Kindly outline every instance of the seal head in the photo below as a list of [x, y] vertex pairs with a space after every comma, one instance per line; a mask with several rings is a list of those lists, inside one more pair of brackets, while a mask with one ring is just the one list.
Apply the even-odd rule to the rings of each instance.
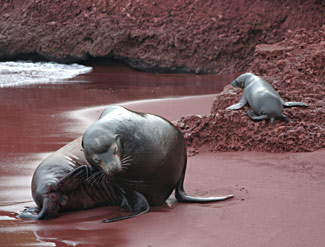
[[119, 135], [115, 134], [107, 133], [105, 130], [91, 126], [85, 133], [82, 143], [82, 147], [84, 151], [87, 161], [95, 168], [103, 171], [108, 174], [111, 174], [115, 172], [120, 172], [122, 169], [122, 164], [121, 160], [122, 154], [122, 147]]
[[241, 75], [234, 80], [233, 80], [231, 84], [232, 84], [232, 86], [243, 89], [244, 88], [250, 83], [250, 79], [249, 81], [248, 79], [255, 75], [252, 73], [245, 73]]

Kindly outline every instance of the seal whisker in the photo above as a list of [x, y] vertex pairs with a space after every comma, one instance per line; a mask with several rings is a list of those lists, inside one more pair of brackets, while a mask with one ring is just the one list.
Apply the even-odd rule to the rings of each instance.
[[100, 179], [100, 184], [105, 184], [105, 182], [107, 174], [105, 173], [104, 172]]
[[128, 163], [122, 163], [122, 169], [130, 166], [131, 164], [131, 162], [126, 162]]
[[96, 177], [98, 176], [99, 172], [95, 172], [95, 173], [88, 177], [87, 176], [86, 182], [89, 183]]
[[101, 185], [103, 177], [105, 176], [105, 173], [103, 172], [101, 172], [96, 181], [96, 183], [99, 187]]
[[126, 163], [122, 163], [122, 167], [121, 168], [120, 173], [125, 173], [127, 170], [129, 166], [130, 168], [131, 164], [130, 162]]
[[125, 163], [130, 163], [134, 160], [130, 158], [131, 159], [124, 159], [120, 162]]
[[95, 173], [90, 177], [92, 178], [88, 179], [87, 178], [87, 183], [91, 186], [89, 187], [94, 187], [99, 180], [100, 182], [100, 178], [106, 173], [103, 171], [99, 171]]
[[121, 160], [122, 164], [124, 162], [130, 162], [134, 160], [132, 159], [131, 155], [125, 157]]
[[105, 173], [101, 178], [101, 187], [100, 187], [103, 192], [103, 196], [108, 204], [111, 204], [113, 200], [114, 201], [118, 204], [118, 201], [116, 200], [116, 196], [113, 190], [112, 191], [112, 186], [110, 182], [109, 175], [110, 174]]

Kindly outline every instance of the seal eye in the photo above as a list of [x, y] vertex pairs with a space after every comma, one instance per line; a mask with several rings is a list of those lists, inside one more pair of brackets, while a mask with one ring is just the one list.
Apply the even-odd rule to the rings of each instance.
[[96, 158], [95, 157], [94, 161], [97, 165], [98, 164], [102, 161], [100, 160]]

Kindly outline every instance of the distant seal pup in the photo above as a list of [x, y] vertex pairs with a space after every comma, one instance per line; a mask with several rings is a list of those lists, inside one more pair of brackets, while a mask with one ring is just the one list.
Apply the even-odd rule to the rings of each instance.
[[300, 102], [285, 102], [269, 83], [260, 77], [255, 75], [252, 73], [244, 73], [235, 79], [232, 83], [233, 87], [244, 88], [243, 93], [239, 102], [226, 108], [226, 110], [236, 110], [241, 108], [247, 103], [251, 106], [252, 111], [248, 110], [247, 113], [249, 117], [253, 120], [265, 120], [269, 119], [272, 125], [276, 119], [287, 122], [291, 121], [286, 116], [282, 114], [283, 107], [294, 107], [292, 106], [308, 107], [308, 104]]
[[186, 147], [182, 133], [170, 122], [160, 117], [154, 115], [134, 112], [118, 106], [110, 106], [103, 112], [98, 121], [87, 129], [82, 138], [77, 139], [63, 147], [43, 161], [35, 171], [32, 181], [32, 196], [39, 208], [27, 208], [17, 217], [33, 219], [44, 219], [55, 218], [59, 211], [82, 209], [103, 205], [112, 205], [119, 206], [124, 210], [129, 211], [128, 215], [120, 216], [105, 220], [102, 222], [112, 222], [137, 216], [149, 211], [150, 206], [162, 205], [168, 198], [174, 189], [177, 200], [183, 202], [196, 202], [201, 203], [226, 200], [234, 196], [228, 195], [219, 197], [199, 198], [188, 196], [184, 191], [183, 185], [186, 168]]

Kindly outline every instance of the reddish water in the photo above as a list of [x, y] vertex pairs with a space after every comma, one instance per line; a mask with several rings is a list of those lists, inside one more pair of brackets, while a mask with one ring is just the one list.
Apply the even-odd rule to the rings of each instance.
[[[68, 84], [55, 84], [39, 85], [21, 88], [0, 88], [0, 104], [2, 133], [0, 139], [0, 246], [20, 245], [41, 246], [65, 246], [83, 244], [87, 245], [92, 242], [86, 242], [95, 234], [101, 234], [101, 230], [96, 231], [96, 225], [92, 226], [90, 219], [96, 219], [96, 223], [100, 222], [101, 215], [107, 215], [107, 209], [90, 210], [81, 214], [72, 213], [54, 221], [36, 222], [15, 219], [15, 213], [21, 210], [26, 206], [33, 206], [30, 190], [30, 183], [33, 172], [39, 162], [49, 154], [81, 134], [82, 130], [78, 124], [78, 119], [71, 118], [70, 112], [92, 106], [98, 106], [127, 101], [194, 95], [214, 94], [222, 90], [225, 84], [229, 83], [234, 76], [200, 75], [163, 74], [152, 74], [135, 71], [124, 65], [113, 63], [109, 64], [99, 61], [91, 64], [94, 68], [93, 72], [76, 77]], [[111, 226], [109, 232], [114, 236], [114, 240], [118, 246], [123, 246], [123, 233]], [[69, 232], [69, 240], [65, 240], [57, 234], [62, 223], [75, 230]], [[169, 207], [161, 207], [158, 211], [168, 211]], [[173, 109], [173, 100], [170, 106], [161, 109]], [[89, 224], [84, 223], [84, 216]]]

